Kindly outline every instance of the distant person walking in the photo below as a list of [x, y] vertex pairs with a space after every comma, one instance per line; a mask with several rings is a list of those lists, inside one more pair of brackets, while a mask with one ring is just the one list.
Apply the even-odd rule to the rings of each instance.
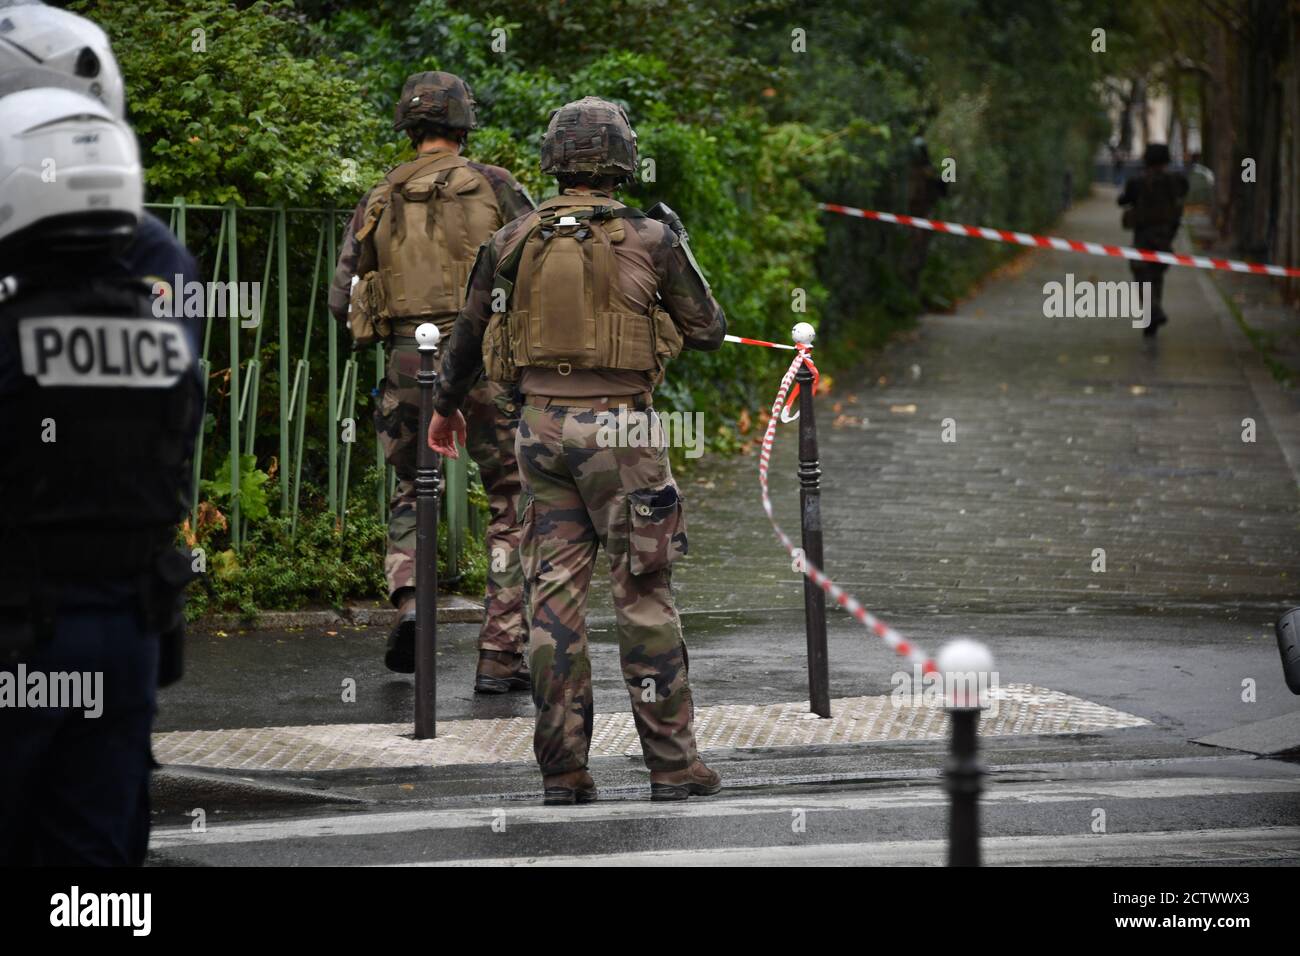
[[[929, 218], [939, 199], [947, 196], [949, 187], [931, 161], [926, 140], [918, 135], [913, 141], [909, 157], [907, 196], [907, 213], [913, 217]], [[932, 232], [919, 230], [909, 230], [905, 239], [907, 243], [902, 258], [900, 272], [907, 287], [914, 293], [919, 293], [921, 274], [926, 262]]]
[[[1145, 148], [1143, 172], [1127, 180], [1117, 202], [1125, 208], [1122, 221], [1124, 229], [1133, 229], [1133, 245], [1139, 248], [1161, 251], [1172, 251], [1172, 243], [1181, 222], [1184, 201], [1189, 189], [1188, 180], [1182, 172], [1169, 172], [1170, 152], [1166, 144], [1150, 144]], [[1136, 282], [1150, 283], [1150, 321], [1143, 331], [1144, 336], [1154, 336], [1160, 326], [1169, 320], [1162, 307], [1163, 279], [1168, 264], [1130, 260], [1130, 267]]]

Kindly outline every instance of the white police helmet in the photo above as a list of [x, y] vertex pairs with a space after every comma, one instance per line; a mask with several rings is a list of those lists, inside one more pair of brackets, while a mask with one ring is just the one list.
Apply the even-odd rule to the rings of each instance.
[[91, 21], [68, 11], [47, 6], [39, 0], [0, 0], [0, 97], [26, 89], [54, 87], [77, 91], [98, 98], [119, 118], [125, 118], [124, 89], [121, 73], [104, 31]]
[[23, 90], [0, 99], [0, 245], [18, 238], [31, 239], [52, 250], [86, 248], [131, 237], [143, 211], [143, 177], [137, 142], [128, 125], [114, 116], [100, 100], [64, 89]]

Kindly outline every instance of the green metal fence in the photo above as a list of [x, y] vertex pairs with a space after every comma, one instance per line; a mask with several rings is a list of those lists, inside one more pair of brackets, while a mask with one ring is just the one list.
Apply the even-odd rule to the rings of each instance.
[[[267, 217], [267, 241], [261, 264], [261, 298], [256, 326], [243, 328], [238, 308], [225, 307], [229, 350], [229, 460], [231, 487], [229, 523], [232, 545], [238, 549], [248, 533], [239, 505], [240, 455], [253, 454], [265, 351], [274, 350], [279, 383], [278, 426], [280, 513], [289, 517], [296, 533], [302, 490], [303, 464], [307, 448], [309, 398], [324, 372], [327, 418], [313, 424], [327, 432], [327, 507], [343, 523], [347, 519], [354, 442], [343, 440], [342, 427], [350, 418], [357, 432], [366, 425], [356, 421], [357, 398], [363, 379], [378, 387], [385, 374], [385, 352], [381, 345], [355, 352], [324, 306], [337, 257], [337, 235], [350, 210], [292, 207], [241, 207], [188, 203], [179, 196], [172, 203], [148, 205], [169, 219], [171, 229], [184, 245], [190, 236], [191, 214], [220, 215], [212, 254], [199, 256], [207, 266], [207, 294], [201, 364], [205, 391], [211, 376], [213, 336], [221, 322], [214, 284], [228, 282], [233, 290], [250, 270], [247, 253], [241, 257], [239, 226], [244, 217]], [[459, 574], [458, 560], [466, 535], [479, 533], [477, 510], [468, 508], [468, 486], [476, 470], [465, 456], [445, 463], [444, 513], [449, 535], [450, 577]], [[295, 235], [315, 233], [311, 280], [304, 301], [291, 302], [289, 239], [292, 218]], [[385, 519], [396, 479], [376, 441], [375, 456], [377, 479], [373, 492], [380, 517]], [[195, 456], [192, 492], [197, 510], [204, 437], [201, 433]], [[326, 368], [313, 368], [313, 336], [326, 338]], [[269, 292], [276, 289], [274, 340], [266, 341]], [[241, 338], [241, 332], [253, 331], [251, 349]], [[183, 290], [174, 290], [178, 302]]]

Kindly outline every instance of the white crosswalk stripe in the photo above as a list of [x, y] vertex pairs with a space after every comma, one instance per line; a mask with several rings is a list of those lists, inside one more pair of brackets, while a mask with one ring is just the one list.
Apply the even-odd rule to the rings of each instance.
[[[1300, 826], [1076, 836], [993, 837], [982, 840], [983, 863], [991, 865], [1105, 865], [1133, 864], [1157, 858], [1164, 862], [1201, 863], [1249, 862], [1264, 856], [1288, 858], [1300, 865]], [[794, 846], [713, 848], [708, 851], [653, 851], [613, 854], [567, 855], [404, 863], [395, 866], [663, 866], [894, 866], [945, 865], [948, 845], [940, 840], [821, 844]]]

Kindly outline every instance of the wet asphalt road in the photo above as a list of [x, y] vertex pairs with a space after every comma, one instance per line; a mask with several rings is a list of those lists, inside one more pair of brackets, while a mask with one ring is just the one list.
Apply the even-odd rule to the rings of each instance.
[[[1003, 683], [1031, 683], [1080, 696], [1153, 721], [1157, 726], [1190, 739], [1228, 727], [1289, 713], [1297, 707], [1283, 680], [1271, 622], [1261, 612], [1207, 611], [1155, 614], [1084, 612], [925, 614], [902, 612], [889, 617], [893, 625], [924, 646], [937, 647], [954, 636], [974, 637], [991, 648]], [[200, 634], [191, 639], [188, 677], [167, 693], [156, 724], [156, 731], [335, 723], [399, 723], [411, 719], [413, 680], [387, 671], [381, 662], [386, 632], [373, 627], [328, 635], [318, 632], [244, 634], [223, 638]], [[683, 616], [698, 705], [807, 700], [802, 610], [761, 613], [698, 613]], [[472, 693], [477, 627], [463, 624], [440, 629], [438, 717], [442, 720], [530, 715], [533, 710], [529, 695], [480, 696]], [[832, 697], [886, 694], [898, 667], [892, 654], [845, 614], [833, 614], [828, 635]], [[618, 664], [617, 640], [610, 622], [591, 629], [596, 711], [624, 710], [628, 703]], [[347, 677], [357, 680], [357, 702], [343, 703], [339, 689]], [[1256, 703], [1241, 701], [1241, 681], [1250, 678], [1258, 685]]]
[[[1118, 320], [1044, 320], [1041, 287], [1071, 271], [1079, 278], [1127, 279], [1122, 262], [1033, 252], [950, 315], [925, 317], [917, 337], [890, 348], [852, 381], [845, 376], [821, 407], [828, 571], [899, 630], [931, 651], [955, 635], [977, 637], [992, 649], [1002, 682], [1034, 683], [1149, 719], [1152, 726], [1092, 734], [985, 739], [985, 759], [993, 769], [982, 821], [994, 862], [1260, 862], [1292, 865], [1300, 859], [1300, 765], [1197, 745], [1192, 739], [1300, 709], [1283, 682], [1271, 626], [1282, 609], [1300, 602], [1296, 478], [1202, 279], [1186, 269], [1169, 273], [1165, 305], [1175, 319], [1153, 348]], [[274, 805], [249, 799], [207, 802], [209, 834], [189, 836], [181, 801], [158, 810], [152, 860], [161, 864], [528, 862], [748, 863], [940, 862], [946, 812], [938, 775], [944, 752], [940, 742], [894, 742], [836, 747], [720, 752], [715, 760], [731, 786], [721, 797], [668, 808], [646, 802], [646, 771], [632, 758], [599, 758], [592, 768], [607, 798], [593, 808], [538, 808], [536, 769], [513, 765], [251, 776], [366, 802], [349, 805]], [[691, 557], [676, 575], [699, 705], [806, 700], [801, 588], [758, 509], [753, 458], [706, 463], [685, 478], [691, 499]], [[382, 630], [195, 635], [185, 681], [162, 694], [157, 730], [406, 721], [411, 713], [411, 682], [382, 669]], [[528, 697], [474, 698], [475, 626], [454, 624], [440, 630], [439, 719], [528, 715]], [[829, 635], [832, 698], [887, 693], [898, 662], [851, 618], [835, 613]], [[626, 710], [606, 589], [592, 595], [592, 651], [597, 711]], [[1118, 242], [1112, 201], [1104, 194], [1070, 212], [1057, 234]], [[783, 522], [795, 526], [792, 431], [778, 439], [773, 493]], [[1258, 420], [1259, 441], [1240, 442], [1241, 419]], [[940, 441], [942, 419], [956, 419], [958, 442]], [[357, 683], [356, 703], [344, 703], [338, 690], [348, 677]], [[1107, 572], [1092, 571], [1096, 547], [1107, 550]], [[1254, 682], [1254, 702], [1243, 702], [1243, 682]]]

